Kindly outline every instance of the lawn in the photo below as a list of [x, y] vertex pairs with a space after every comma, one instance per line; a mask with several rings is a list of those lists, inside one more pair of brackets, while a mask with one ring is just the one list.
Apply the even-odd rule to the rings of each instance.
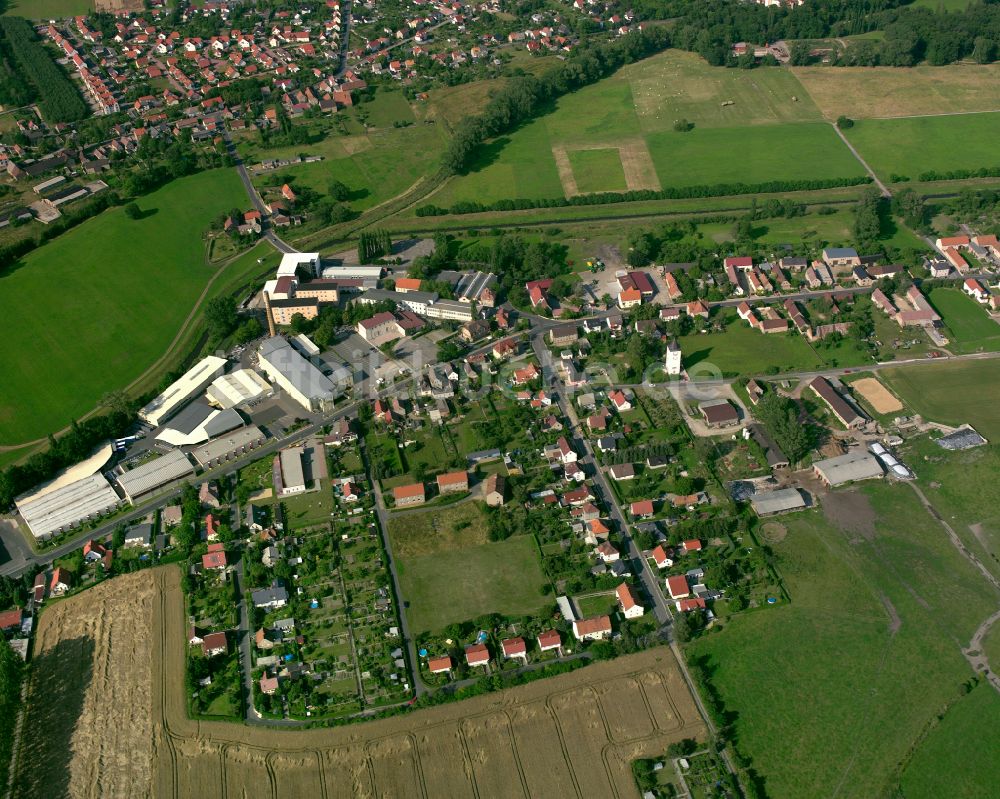
[[971, 692], [949, 708], [943, 719], [935, 726], [914, 754], [903, 773], [901, 782], [902, 794], [909, 799], [937, 799], [942, 796], [970, 799], [994, 795], [1000, 782], [1000, 760], [996, 756], [1000, 748], [1000, 726], [995, 722], [1000, 716], [1000, 696], [985, 680]]
[[[953, 64], [943, 67], [921, 66], [910, 68], [879, 67], [876, 73], [866, 67], [839, 67], [833, 70], [826, 66], [792, 68], [791, 72], [796, 76], [828, 119], [834, 120], [843, 115], [856, 119], [971, 112], [1000, 109], [1000, 65]], [[964, 8], [967, 0], [954, 0]]]
[[932, 304], [941, 316], [950, 333], [948, 349], [953, 352], [960, 353], [1000, 350], [1000, 326], [987, 314], [986, 309], [964, 293], [956, 289], [938, 287], [930, 291], [929, 298]]
[[589, 149], [569, 151], [568, 156], [579, 191], [585, 193], [615, 191], [624, 191], [627, 187], [621, 160], [617, 149]]
[[[298, 185], [307, 186], [325, 195], [332, 180], [342, 181], [352, 192], [349, 203], [354, 210], [362, 211], [403, 193], [422, 177], [436, 169], [445, 140], [445, 134], [440, 126], [418, 123], [404, 128], [393, 128], [390, 121], [387, 126], [367, 133], [343, 136], [330, 129], [322, 140], [314, 144], [264, 149], [255, 142], [241, 144], [240, 151], [253, 162], [295, 156], [299, 154], [322, 155], [325, 160], [286, 167], [254, 176], [254, 184], [262, 189], [275, 186], [277, 177], [291, 175]], [[363, 107], [371, 109], [369, 121], [373, 123], [376, 118], [383, 122], [402, 109], [391, 110], [402, 103], [412, 120], [412, 111], [398, 92], [399, 101], [391, 100], [393, 94], [379, 95], [379, 99]]]
[[715, 365], [724, 375], [757, 374], [764, 373], [770, 366], [776, 366], [782, 371], [806, 369], [822, 365], [821, 360], [801, 336], [778, 334], [765, 335], [754, 330], [739, 319], [730, 323], [724, 333], [690, 334], [679, 338], [685, 367], [689, 371], [698, 364], [700, 371]]
[[94, 0], [8, 0], [5, 4], [4, 15], [15, 15], [38, 20], [45, 20], [59, 18], [68, 18], [87, 14], [94, 9]]
[[449, 624], [473, 619], [481, 615], [494, 612], [509, 615], [524, 615], [536, 612], [547, 603], [541, 589], [546, 584], [533, 538], [519, 536], [495, 543], [487, 541], [484, 512], [478, 503], [467, 502], [455, 507], [421, 513], [396, 514], [390, 519], [389, 532], [397, 562], [406, 611], [415, 634], [438, 631]]
[[1000, 114], [984, 113], [946, 116], [863, 120], [844, 132], [870, 166], [884, 179], [894, 174], [916, 179], [920, 173], [927, 171], [945, 172], [951, 170], [1000, 167], [1000, 154], [995, 143], [1000, 139]]
[[751, 184], [780, 180], [812, 180], [850, 178], [863, 175], [864, 169], [839, 139], [832, 127], [824, 123], [797, 123], [777, 127], [771, 126], [716, 128], [697, 128], [685, 133], [670, 131], [650, 134], [647, 139], [660, 182], [665, 187], [677, 187], [741, 182]]
[[995, 398], [1000, 395], [1000, 360], [984, 360], [905, 366], [883, 370], [879, 375], [906, 405], [929, 420], [951, 425], [972, 424], [986, 439], [997, 440], [1000, 436], [1000, 405]]
[[[783, 518], [787, 537], [772, 545], [777, 567], [790, 592], [790, 604], [741, 615], [687, 647], [688, 659], [708, 674], [732, 718], [737, 744], [763, 779], [768, 797], [832, 796], [855, 797], [893, 795], [899, 764], [946, 704], [961, 698], [961, 684], [973, 676], [958, 647], [996, 604], [991, 588], [956, 551], [907, 486], [880, 484], [823, 498], [824, 509]], [[980, 766], [983, 777], [995, 767], [984, 762]], [[951, 743], [961, 750], [964, 738]]]
[[213, 170], [176, 181], [137, 202], [148, 215], [139, 220], [129, 220], [121, 208], [110, 209], [33, 252], [0, 277], [0, 337], [4, 342], [0, 363], [5, 385], [0, 400], [0, 443], [15, 443], [42, 437], [92, 409], [104, 393], [128, 385], [163, 354], [217, 268], [205, 264], [205, 250], [201, 236], [211, 218], [231, 208], [244, 206], [246, 198], [235, 170]]

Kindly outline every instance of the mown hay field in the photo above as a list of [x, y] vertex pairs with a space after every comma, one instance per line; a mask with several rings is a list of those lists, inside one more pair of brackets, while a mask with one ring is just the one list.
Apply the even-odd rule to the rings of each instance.
[[1000, 110], [1000, 65], [955, 64], [944, 67], [920, 66], [909, 68], [881, 67], [875, 70], [864, 67], [797, 67], [790, 70], [806, 90], [826, 118], [834, 120], [843, 115], [857, 119]]
[[45, 723], [29, 734], [16, 788], [21, 799], [55, 795], [81, 798], [121, 796], [191, 797], [350, 797], [525, 796], [595, 797], [628, 796], [636, 791], [629, 766], [634, 758], [660, 755], [673, 740], [704, 737], [705, 729], [669, 649], [658, 648], [513, 689], [383, 720], [323, 730], [282, 730], [189, 720], [186, 714], [183, 673], [186, 644], [179, 569], [170, 566], [112, 580], [46, 610], [41, 617], [29, 721]]

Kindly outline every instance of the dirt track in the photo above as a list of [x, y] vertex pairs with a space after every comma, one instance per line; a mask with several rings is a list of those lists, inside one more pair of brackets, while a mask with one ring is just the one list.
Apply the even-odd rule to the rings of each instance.
[[877, 413], [884, 414], [902, 410], [904, 405], [876, 378], [863, 378], [852, 383], [851, 388], [861, 394]]
[[[105, 780], [104, 762], [131, 761], [139, 765], [127, 795], [181, 798], [192, 797], [365, 797], [512, 796], [605, 797], [634, 796], [630, 760], [662, 753], [670, 741], [704, 735], [704, 728], [669, 649], [663, 648], [587, 667], [573, 673], [510, 690], [391, 719], [322, 730], [278, 731], [187, 719], [183, 686], [184, 622], [177, 568], [168, 566], [104, 584], [43, 614], [39, 641], [88, 640], [85, 629], [96, 637], [80, 650], [78, 660], [99, 664], [115, 687], [94, 698], [116, 710], [92, 715], [83, 738], [72, 732], [73, 764], [66, 795], [89, 798], [120, 795], [115, 779]], [[70, 664], [48, 660], [40, 677], [55, 682], [64, 679]], [[123, 640], [136, 640], [134, 657], [106, 657]], [[18, 796], [51, 796], [43, 775]], [[59, 706], [40, 695], [36, 713], [58, 715]], [[92, 759], [82, 747], [102, 743], [105, 760]], [[153, 763], [151, 791], [141, 765], [151, 754]], [[34, 754], [40, 758], [56, 756], [40, 738]], [[95, 616], [109, 622], [88, 627]], [[75, 683], [89, 697], [92, 690]]]

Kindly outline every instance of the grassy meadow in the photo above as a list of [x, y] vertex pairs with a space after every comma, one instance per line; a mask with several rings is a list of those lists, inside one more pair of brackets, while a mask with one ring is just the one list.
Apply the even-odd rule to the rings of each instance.
[[950, 333], [948, 349], [957, 353], [1000, 350], [1000, 326], [987, 313], [986, 308], [958, 289], [946, 288], [934, 288], [929, 294], [929, 300], [941, 316]]
[[94, 0], [7, 0], [4, 15], [22, 16], [29, 19], [38, 20], [59, 19], [85, 15], [94, 10]]
[[890, 119], [869, 119], [859, 121], [844, 133], [875, 172], [886, 180], [893, 174], [906, 176], [915, 180], [920, 173], [927, 171], [943, 171], [989, 167], [1000, 167], [1000, 149], [996, 146], [1000, 136], [1000, 114], [992, 113]]
[[[435, 205], [448, 206], [457, 202], [523, 198], [540, 199], [564, 196], [551, 147], [566, 147], [580, 191], [621, 191], [623, 176], [612, 164], [610, 151], [627, 141], [649, 150], [656, 178], [663, 187], [794, 179], [853, 178], [864, 171], [828, 125], [797, 79], [787, 70], [761, 69], [750, 72], [712, 68], [694, 54], [668, 51], [623, 68], [609, 78], [558, 99], [550, 111], [487, 146], [478, 163], [465, 176], [454, 179], [432, 197]], [[677, 133], [673, 125], [682, 118], [694, 123], [693, 131]], [[583, 147], [597, 148], [606, 155], [581, 155]]]
[[880, 372], [880, 376], [906, 405], [929, 420], [951, 425], [972, 424], [986, 439], [997, 440], [1000, 436], [1000, 404], [994, 400], [1000, 393], [1000, 361], [996, 360], [958, 362], [914, 365], [887, 369]]
[[864, 175], [863, 168], [844, 145], [831, 127], [824, 123], [800, 123], [787, 125], [726, 128], [698, 128], [686, 133], [670, 131], [651, 134], [647, 140], [661, 185], [677, 187], [739, 182], [753, 184], [777, 180], [815, 180], [859, 177]]
[[[858, 119], [1000, 110], [1000, 64], [954, 64], [942, 67], [920, 66], [909, 68], [879, 67], [876, 73], [868, 67], [838, 67], [834, 69], [824, 66], [790, 68], [791, 72], [800, 82], [827, 119], [834, 120], [843, 115]], [[957, 0], [964, 9], [966, 0]]]
[[590, 149], [570, 151], [568, 156], [578, 189], [583, 193], [602, 191], [623, 191], [627, 188], [626, 181], [618, 149]]
[[[891, 795], [900, 781], [899, 765], [944, 708], [962, 699], [962, 685], [973, 676], [958, 647], [995, 607], [995, 593], [955, 549], [906, 485], [875, 484], [823, 497], [822, 509], [782, 518], [788, 534], [771, 548], [792, 600], [789, 604], [740, 616], [687, 646], [688, 659], [703, 669], [729, 711], [738, 745], [762, 777], [768, 797], [835, 795], [846, 798]], [[995, 771], [994, 763], [965, 758], [970, 779], [985, 779]], [[963, 751], [963, 739], [951, 740], [953, 750]]]
[[479, 503], [467, 502], [457, 506], [424, 512], [393, 514], [389, 524], [389, 534], [398, 563], [401, 587], [407, 602], [406, 613], [415, 633], [438, 631], [451, 623], [469, 620], [490, 612], [513, 615], [535, 613], [548, 602], [540, 590], [545, 583], [536, 545], [532, 537], [518, 536], [499, 542], [488, 542], [484, 512]]
[[0, 396], [0, 443], [17, 443], [42, 437], [92, 409], [105, 392], [127, 386], [164, 353], [217, 267], [207, 266], [201, 232], [207, 229], [209, 219], [247, 200], [234, 170], [216, 170], [178, 180], [138, 201], [146, 217], [130, 221], [120, 207], [106, 211], [33, 252], [0, 277], [0, 336], [4, 342], [0, 358], [5, 387]]
[[756, 374], [765, 372], [769, 366], [778, 366], [782, 371], [807, 369], [822, 366], [821, 360], [802, 337], [778, 334], [766, 335], [752, 329], [745, 323], [737, 319], [731, 322], [723, 333], [691, 333], [679, 339], [686, 369], [705, 369], [710, 365], [718, 368], [725, 375]]

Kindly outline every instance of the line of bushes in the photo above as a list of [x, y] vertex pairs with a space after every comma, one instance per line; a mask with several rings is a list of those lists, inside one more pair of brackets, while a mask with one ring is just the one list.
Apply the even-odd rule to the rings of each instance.
[[927, 182], [976, 178], [1000, 177], [1000, 166], [993, 167], [985, 167], [973, 170], [965, 169], [953, 170], [945, 172], [931, 171], [922, 172], [918, 176], [918, 180], [922, 182]]
[[38, 104], [45, 118], [53, 122], [73, 122], [87, 117], [88, 109], [81, 96], [64, 71], [58, 66], [42, 44], [28, 21], [19, 17], [0, 17], [0, 31], [3, 35], [4, 49], [12, 53], [17, 64], [36, 90], [39, 98]]
[[736, 183], [683, 187], [675, 187], [659, 190], [643, 190], [614, 193], [579, 195], [568, 198], [527, 199], [523, 198], [501, 200], [486, 204], [470, 201], [463, 201], [446, 208], [429, 204], [418, 207], [415, 212], [416, 216], [458, 215], [485, 212], [526, 210], [531, 209], [598, 205], [655, 200], [688, 199], [734, 195], [816, 190], [871, 184], [870, 176], [858, 176], [852, 178], [773, 181], [756, 184]]

